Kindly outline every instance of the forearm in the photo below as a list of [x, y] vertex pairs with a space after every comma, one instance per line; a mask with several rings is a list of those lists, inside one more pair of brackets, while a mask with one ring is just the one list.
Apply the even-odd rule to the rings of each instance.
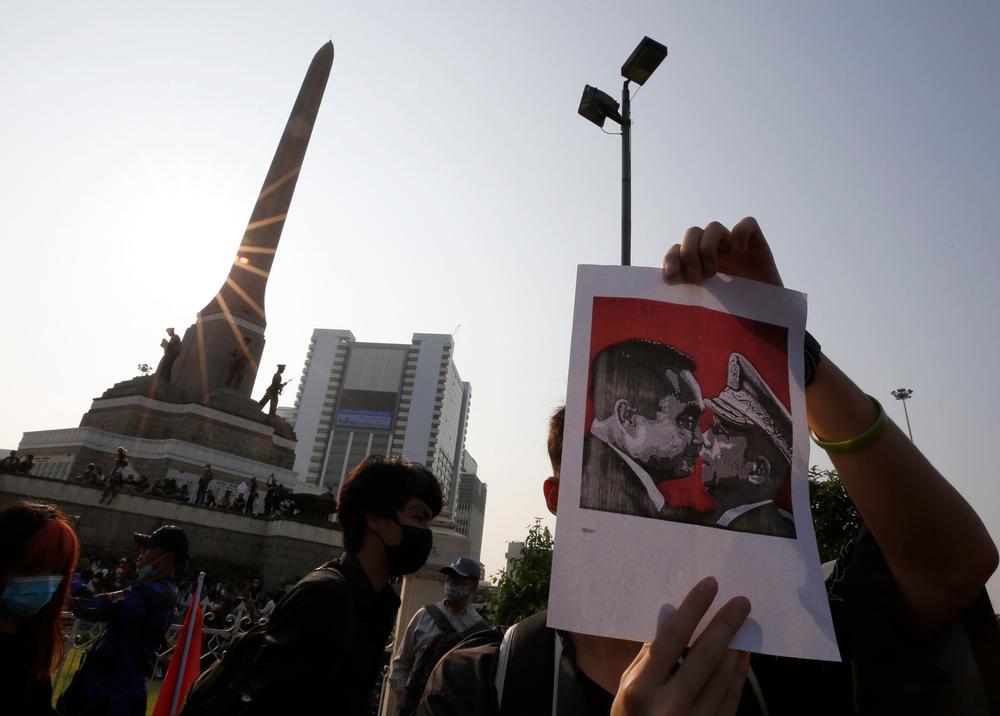
[[111, 613], [113, 605], [106, 595], [98, 595], [81, 602], [77, 606], [72, 609], [73, 614], [82, 619], [93, 622], [97, 622], [108, 621], [111, 617]]
[[[997, 565], [997, 550], [977, 514], [958, 492], [935, 469], [894, 423], [890, 422], [876, 443], [852, 453], [828, 453], [850, 496], [874, 535], [912, 612], [922, 626], [930, 630], [952, 619], [975, 598]], [[878, 413], [871, 400], [825, 355], [806, 394], [808, 423], [815, 434], [825, 441], [843, 441], [861, 434], [875, 423]]]

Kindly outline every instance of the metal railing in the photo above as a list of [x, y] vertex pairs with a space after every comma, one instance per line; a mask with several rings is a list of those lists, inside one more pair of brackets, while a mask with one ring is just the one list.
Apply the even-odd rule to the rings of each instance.
[[[105, 623], [91, 622], [74, 616], [67, 612], [62, 614], [64, 626], [63, 631], [66, 636], [64, 654], [52, 677], [53, 696], [57, 698], [68, 686], [73, 676], [80, 667], [87, 653], [99, 640], [106, 628]], [[205, 624], [213, 615], [205, 615], [202, 624], [202, 648], [200, 670], [203, 671], [221, 659], [229, 644], [258, 624], [266, 623], [266, 619], [253, 620], [242, 603], [234, 612], [227, 615], [220, 626]], [[165, 635], [163, 648], [157, 651], [157, 658], [150, 681], [162, 679], [175, 648], [182, 624], [178, 622], [171, 624]], [[183, 620], [183, 611], [175, 617]]]

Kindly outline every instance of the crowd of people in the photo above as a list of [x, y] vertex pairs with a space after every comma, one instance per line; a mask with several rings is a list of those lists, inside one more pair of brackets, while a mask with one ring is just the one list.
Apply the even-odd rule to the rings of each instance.
[[[239, 579], [224, 576], [218, 579], [209, 580], [204, 587], [201, 602], [205, 627], [225, 629], [229, 627], [234, 620], [243, 620], [243, 626], [249, 626], [268, 618], [290, 584], [285, 584], [282, 588], [265, 591], [259, 578]], [[195, 585], [195, 581], [181, 581], [179, 585], [177, 608], [176, 613], [178, 622], [182, 619], [193, 597]]]
[[[811, 369], [804, 385], [808, 426], [833, 463], [865, 523], [853, 544], [838, 559], [825, 585], [843, 663], [791, 659], [731, 650], [728, 645], [754, 612], [750, 600], [736, 595], [707, 618], [720, 587], [706, 574], [678, 605], [664, 605], [656, 615], [656, 635], [645, 644], [602, 636], [604, 623], [583, 634], [548, 628], [544, 610], [511, 626], [502, 634], [482, 623], [468, 607], [480, 567], [461, 559], [444, 569], [444, 598], [421, 609], [403, 632], [390, 683], [404, 699], [403, 712], [424, 716], [526, 714], [646, 715], [871, 714], [984, 714], [1000, 710], [995, 617], [968, 626], [989, 603], [983, 587], [999, 563], [997, 549], [975, 511], [857, 385], [816, 345], [807, 349]], [[343, 543], [343, 553], [309, 573], [274, 600], [257, 581], [214, 579], [205, 596], [210, 611], [267, 614], [267, 624], [211, 668], [217, 677], [203, 680], [189, 693], [181, 716], [338, 713], [371, 716], [373, 691], [386, 665], [386, 649], [401, 603], [394, 582], [423, 568], [435, 544], [430, 524], [443, 508], [441, 485], [427, 467], [398, 457], [370, 455], [349, 472], [336, 502]], [[62, 716], [141, 715], [146, 709], [146, 687], [158, 647], [191, 586], [178, 588], [177, 577], [188, 568], [188, 541], [183, 530], [171, 524], [135, 537], [140, 553], [133, 566], [90, 558], [88, 581], [80, 567], [78, 540], [67, 518], [51, 506], [19, 502], [0, 510], [0, 693], [12, 714], [52, 714], [51, 675], [63, 648], [58, 616], [67, 605], [80, 617], [108, 624], [56, 708]], [[657, 399], [651, 406], [621, 399], [616, 415], [620, 441], [608, 432], [607, 442], [629, 469], [598, 472], [590, 477], [618, 482], [642, 471], [648, 477], [678, 444], [685, 450], [703, 441], [698, 421], [687, 409], [689, 382], [667, 372], [656, 376]], [[664, 280], [697, 283], [719, 271], [780, 286], [778, 269], [756, 220], [746, 219], [730, 230], [718, 223], [693, 229], [663, 259]], [[551, 416], [546, 440], [553, 473], [539, 482], [548, 510], [558, 512], [566, 411]], [[658, 555], [633, 555], [687, 585], [700, 575], [658, 561]], [[236, 495], [247, 503], [255, 485]]]
[[[256, 476], [236, 484], [216, 479], [211, 464], [205, 464], [202, 474], [196, 482], [182, 480], [170, 475], [154, 480], [134, 469], [125, 447], [119, 447], [109, 470], [94, 462], [89, 463], [84, 471], [73, 478], [73, 482], [102, 489], [101, 504], [111, 504], [119, 493], [142, 495], [172, 500], [201, 507], [261, 517], [294, 517], [298, 512], [292, 491], [278, 481], [272, 472], [261, 490]], [[30, 475], [34, 462], [34, 455], [26, 454], [22, 460], [15, 449], [0, 462], [0, 472]], [[335, 497], [327, 487], [326, 498], [335, 504]]]
[[16, 450], [11, 450], [9, 454], [0, 461], [0, 472], [12, 474], [31, 475], [34, 464], [34, 456], [31, 454], [26, 454], [22, 459]]
[[[264, 591], [260, 577], [247, 576], [242, 570], [235, 568], [209, 576], [204, 587], [201, 601], [206, 627], [225, 628], [236, 618], [247, 619], [256, 622], [268, 616], [283, 593], [291, 585], [287, 583], [276, 589]], [[87, 554], [81, 555], [71, 576], [70, 596], [80, 601], [100, 594], [119, 591], [140, 581], [133, 556], [115, 557], [89, 550]], [[187, 572], [179, 575], [177, 598], [174, 613], [174, 623], [181, 622], [192, 598], [197, 576]]]
[[112, 468], [107, 472], [98, 464], [91, 462], [84, 471], [73, 478], [75, 482], [103, 489], [101, 503], [110, 504], [119, 493], [142, 495], [172, 500], [201, 507], [263, 517], [293, 517], [297, 512], [291, 490], [277, 480], [272, 472], [261, 491], [256, 477], [242, 481], [237, 485], [216, 479], [211, 465], [205, 464], [202, 474], [194, 485], [193, 495], [191, 482], [168, 476], [152, 481], [144, 474], [133, 469], [126, 448], [118, 447]]

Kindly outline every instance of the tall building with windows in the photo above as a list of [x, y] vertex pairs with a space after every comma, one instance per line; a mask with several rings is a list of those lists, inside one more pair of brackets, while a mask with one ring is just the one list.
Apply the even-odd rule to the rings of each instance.
[[477, 474], [477, 463], [468, 452], [463, 451], [462, 467], [457, 490], [456, 507], [454, 514], [456, 530], [470, 540], [470, 556], [480, 560], [487, 494], [487, 485], [480, 480]]
[[449, 334], [413, 334], [410, 344], [368, 343], [357, 341], [350, 330], [314, 329], [294, 405], [294, 428], [298, 439], [294, 468], [300, 482], [320, 488], [331, 487], [336, 493], [350, 469], [369, 454], [398, 454], [427, 466], [439, 478], [446, 495], [446, 508], [454, 514], [464, 449], [471, 392], [471, 384], [462, 381], [453, 360], [454, 342]]

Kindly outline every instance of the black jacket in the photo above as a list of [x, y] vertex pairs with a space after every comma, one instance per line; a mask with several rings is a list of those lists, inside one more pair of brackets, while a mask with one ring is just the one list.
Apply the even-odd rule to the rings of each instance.
[[385, 658], [385, 649], [400, 602], [394, 590], [387, 586], [377, 593], [360, 564], [353, 556], [347, 555], [313, 571], [292, 588], [278, 605], [269, 621], [265, 643], [252, 668], [248, 716], [283, 714], [370, 714], [371, 693]]
[[56, 716], [52, 704], [52, 692], [50, 680], [38, 681], [34, 673], [36, 648], [30, 637], [23, 634], [12, 634], [0, 633], [0, 713], [18, 714], [22, 716]]
[[[752, 655], [751, 665], [771, 716], [809, 714], [813, 716], [849, 716], [853, 714], [939, 714], [944, 715], [994, 713], [996, 694], [996, 636], [990, 638], [987, 655], [976, 654], [976, 632], [997, 631], [985, 593], [963, 618], [966, 622], [979, 606], [987, 618], [973, 631], [959, 622], [931, 639], [917, 639], [897, 589], [879, 548], [865, 528], [856, 542], [842, 555], [827, 585], [837, 639], [845, 662], [841, 663]], [[559, 667], [558, 716], [604, 716], [610, 712], [611, 695], [603, 692], [576, 665], [570, 636], [546, 627], [544, 611], [517, 624], [507, 661], [501, 711], [497, 704], [496, 680], [500, 641], [486, 633], [470, 637], [442, 659], [429, 677], [417, 716], [461, 716], [468, 713], [486, 716], [549, 716], [552, 712], [555, 640], [562, 639], [563, 648]], [[737, 713], [741, 716], [756, 716], [762, 712], [748, 680]], [[973, 645], [964, 642], [967, 633]]]

